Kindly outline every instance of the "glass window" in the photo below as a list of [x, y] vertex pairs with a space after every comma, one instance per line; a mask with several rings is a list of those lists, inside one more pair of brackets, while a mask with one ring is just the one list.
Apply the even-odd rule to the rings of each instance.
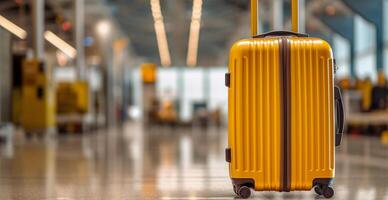
[[[384, 34], [384, 58], [383, 62], [384, 70], [387, 77], [388, 75], [388, 41], [388, 34]], [[384, 33], [388, 33], [388, 12], [385, 11], [388, 11], [388, 0], [384, 0], [384, 10], [383, 15]]]
[[142, 101], [142, 86], [140, 74], [140, 68], [136, 68], [138, 69], [133, 70], [132, 79], [133, 88], [134, 106], [135, 106], [137, 110], [141, 110], [142, 106], [143, 106]]
[[350, 42], [344, 38], [337, 34], [335, 34], [333, 38], [334, 44], [333, 46], [334, 56], [336, 60], [338, 68], [338, 70], [336, 74], [336, 78], [340, 78], [350, 76]]
[[178, 95], [177, 90], [178, 92], [177, 84], [178, 72], [176, 68], [158, 68], [157, 83], [157, 95], [161, 100], [165, 100], [167, 99], [172, 100], [176, 100]]
[[[224, 84], [225, 83], [224, 76], [227, 70], [227, 67], [218, 67], [206, 68], [206, 69], [198, 67], [198, 68], [158, 68], [157, 95], [161, 101], [170, 100], [178, 103], [179, 108], [179, 116], [181, 120], [186, 121], [192, 120], [194, 103], [205, 103], [210, 110], [213, 111], [217, 108], [221, 108], [224, 118], [227, 113], [227, 89]], [[135, 87], [136, 106], [137, 105], [141, 107], [141, 82], [139, 74], [139, 69], [134, 75]]]
[[228, 101], [227, 103], [228, 98], [227, 89], [225, 85], [225, 73], [227, 72], [227, 68], [222, 67], [218, 67], [216, 68], [212, 68], [209, 72], [209, 102], [208, 104], [210, 109], [213, 110], [220, 107], [224, 115], [226, 115], [227, 111]]
[[205, 100], [204, 81], [204, 70], [200, 68], [196, 68], [192, 69], [186, 68], [183, 72], [183, 93], [181, 102], [181, 106], [180, 115], [182, 120], [184, 121], [191, 120], [192, 118], [193, 104], [197, 102], [204, 102]]
[[377, 77], [376, 66], [376, 33], [375, 26], [359, 16], [355, 16], [355, 38], [356, 42], [355, 46], [356, 52], [355, 68], [356, 66], [355, 72], [357, 76], [362, 79], [369, 77], [375, 82]]

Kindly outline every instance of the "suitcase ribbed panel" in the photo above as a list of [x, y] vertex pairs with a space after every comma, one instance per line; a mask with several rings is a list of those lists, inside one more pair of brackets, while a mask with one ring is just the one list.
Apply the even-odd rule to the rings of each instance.
[[314, 179], [319, 178], [332, 178], [334, 175], [334, 119], [333, 66], [332, 53], [329, 45], [325, 42], [319, 39], [299, 39], [290, 39], [291, 51], [291, 190], [310, 190]]
[[229, 91], [229, 146], [231, 149], [231, 157], [230, 174], [232, 179], [247, 178], [255, 180], [255, 190], [280, 190], [280, 134], [281, 130], [280, 117], [280, 91], [279, 64], [279, 39], [251, 39], [240, 41], [232, 47], [229, 66], [229, 71], [231, 75], [231, 79]]

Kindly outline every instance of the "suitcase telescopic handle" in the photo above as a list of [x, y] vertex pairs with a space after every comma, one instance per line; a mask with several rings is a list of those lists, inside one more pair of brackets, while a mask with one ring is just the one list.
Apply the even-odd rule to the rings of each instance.
[[[259, 9], [258, 4], [259, 6], [259, 0], [251, 0], [251, 33], [253, 37], [258, 35], [259, 32], [258, 27]], [[291, 8], [292, 10], [292, 32], [298, 33], [299, 31], [299, 0], [291, 0], [292, 2]]]
[[345, 116], [343, 102], [341, 92], [338, 86], [335, 86], [334, 90], [335, 94], [336, 115], [336, 130], [335, 141], [335, 145], [338, 146], [340, 145], [342, 140], [344, 129], [344, 120]]

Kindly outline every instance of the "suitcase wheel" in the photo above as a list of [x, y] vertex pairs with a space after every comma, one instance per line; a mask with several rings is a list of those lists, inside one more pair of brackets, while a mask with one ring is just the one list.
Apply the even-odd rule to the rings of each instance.
[[237, 187], [234, 185], [233, 186], [233, 190], [236, 195], [238, 195]]
[[326, 198], [332, 198], [334, 195], [334, 191], [332, 187], [328, 186], [317, 185], [314, 189], [315, 193], [319, 195], [323, 195]]
[[334, 192], [333, 188], [329, 186], [330, 187], [325, 187], [322, 189], [322, 193], [325, 198], [332, 198], [334, 196]]
[[318, 186], [314, 187], [314, 190], [316, 194], [321, 195], [322, 195], [322, 188], [321, 187], [317, 185]]
[[251, 190], [252, 189], [246, 186], [243, 186], [239, 188], [237, 194], [240, 197], [244, 199], [246, 199], [250, 197], [252, 192]]

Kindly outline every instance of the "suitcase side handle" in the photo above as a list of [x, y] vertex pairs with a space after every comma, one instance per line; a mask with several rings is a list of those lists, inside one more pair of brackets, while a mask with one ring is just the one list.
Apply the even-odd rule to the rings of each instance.
[[273, 37], [289, 36], [302, 37], [309, 37], [309, 35], [307, 34], [300, 33], [288, 31], [273, 31], [265, 33], [255, 36], [254, 37], [254, 38], [258, 38]]
[[338, 146], [340, 145], [342, 140], [344, 129], [344, 121], [345, 116], [343, 102], [341, 92], [338, 86], [335, 86], [334, 88], [335, 96], [336, 114], [336, 126], [335, 145]]

